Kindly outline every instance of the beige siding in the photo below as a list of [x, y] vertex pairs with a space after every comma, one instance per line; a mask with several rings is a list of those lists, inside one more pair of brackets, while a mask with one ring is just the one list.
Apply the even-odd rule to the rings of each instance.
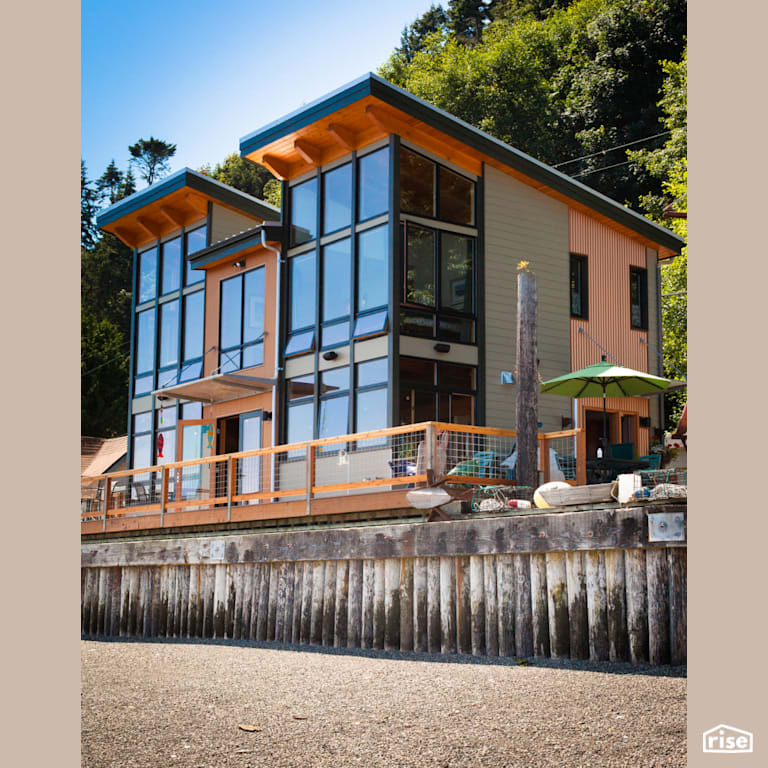
[[[515, 371], [517, 263], [522, 260], [529, 261], [537, 278], [538, 298], [538, 346], [541, 376], [544, 380], [570, 371], [568, 264], [569, 257], [568, 209], [566, 205], [495, 169], [485, 165], [485, 223], [486, 423], [490, 426], [511, 428], [515, 423], [515, 385], [500, 385], [501, 370]], [[539, 395], [539, 420], [544, 431], [560, 430], [563, 416], [571, 417], [571, 401], [567, 397]]]
[[[213, 202], [212, 214], [211, 235], [211, 245], [233, 235], [254, 227], [261, 223], [261, 219], [251, 217], [237, 212]], [[275, 218], [279, 218], [279, 214], [275, 214]]]

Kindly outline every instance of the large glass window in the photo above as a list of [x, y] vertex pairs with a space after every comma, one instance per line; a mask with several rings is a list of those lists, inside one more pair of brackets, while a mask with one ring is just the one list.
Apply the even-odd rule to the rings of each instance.
[[441, 166], [439, 170], [438, 209], [438, 218], [444, 221], [470, 226], [474, 225], [474, 182], [461, 175]]
[[157, 290], [157, 247], [151, 249], [143, 252], [138, 255], [138, 292], [137, 305], [155, 298]]
[[314, 325], [315, 321], [315, 303], [316, 299], [315, 276], [315, 253], [312, 252], [289, 258], [290, 321], [290, 329], [295, 330]]
[[[187, 259], [194, 253], [203, 249], [207, 246], [207, 225], [202, 226], [186, 233], [186, 251]], [[204, 281], [205, 277], [205, 270], [196, 269], [192, 269], [191, 263], [187, 260], [185, 274], [185, 283], [189, 285]]]
[[163, 295], [179, 289], [181, 261], [181, 238], [177, 237], [162, 244], [161, 248], [162, 254], [162, 269], [161, 292]]
[[132, 450], [132, 462], [133, 468], [140, 468], [152, 466], [152, 435], [152, 433], [134, 436]]
[[348, 317], [350, 313], [350, 280], [351, 258], [351, 238], [345, 238], [330, 245], [323, 247], [323, 286], [322, 319], [325, 322], [344, 317]]
[[[358, 433], [372, 431], [385, 428], [387, 423], [387, 388], [381, 388], [356, 393], [356, 423], [354, 431]], [[366, 445], [370, 446], [367, 440]]]
[[389, 206], [389, 152], [387, 147], [364, 156], [358, 160], [358, 221], [363, 221], [388, 212]]
[[179, 300], [174, 300], [162, 304], [160, 308], [161, 327], [160, 332], [160, 356], [159, 365], [160, 369], [179, 364], [178, 363], [179, 329]]
[[588, 318], [588, 276], [587, 257], [582, 255], [570, 254], [570, 306], [571, 316], [585, 319]]
[[389, 272], [388, 267], [388, 230], [387, 226], [380, 226], [366, 231], [358, 235], [357, 274], [358, 293], [357, 298], [357, 311], [360, 312], [387, 305], [388, 301]]
[[221, 282], [220, 331], [220, 362], [222, 373], [263, 364], [263, 346], [265, 291], [265, 267], [259, 267]]
[[[348, 394], [321, 400], [318, 421], [318, 438], [328, 438], [348, 434], [349, 414], [349, 403]], [[339, 449], [339, 445], [332, 445], [320, 450], [336, 451]]]
[[352, 164], [348, 163], [323, 174], [323, 235], [351, 226], [352, 180]]
[[300, 403], [292, 403], [287, 410], [287, 432], [286, 439], [288, 444], [303, 442], [308, 441], [313, 439], [313, 401], [309, 401]]
[[435, 303], [435, 231], [412, 225], [408, 225], [407, 230], [405, 271], [405, 301], [409, 303], [433, 307]]
[[150, 309], [138, 313], [136, 327], [136, 343], [135, 356], [136, 374], [151, 372], [154, 368], [155, 321], [155, 309]]
[[647, 330], [648, 326], [648, 300], [647, 277], [647, 270], [643, 268], [632, 266], [630, 269], [630, 315], [631, 327], [634, 329]]
[[474, 423], [474, 407], [476, 387], [476, 369], [472, 366], [441, 362], [430, 361], [417, 358], [400, 357], [400, 425], [436, 419], [450, 423], [469, 424]]
[[442, 231], [441, 236], [440, 269], [441, 297], [441, 307], [468, 314], [473, 314], [473, 259], [474, 239]]
[[204, 340], [204, 291], [198, 291], [184, 296], [184, 324], [183, 357], [186, 362], [202, 356]]
[[435, 164], [431, 161], [404, 148], [400, 149], [400, 207], [402, 211], [414, 214], [431, 217], [435, 217]]
[[291, 245], [297, 245], [315, 239], [317, 232], [317, 177], [291, 188]]

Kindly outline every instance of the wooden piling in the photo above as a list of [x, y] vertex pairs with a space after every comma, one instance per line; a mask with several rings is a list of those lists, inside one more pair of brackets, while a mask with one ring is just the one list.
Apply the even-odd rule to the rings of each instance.
[[648, 617], [649, 659], [652, 665], [670, 664], [670, 617], [669, 594], [669, 576], [666, 550], [662, 548], [648, 548], [646, 554]]
[[[546, 563], [543, 555], [536, 555], [537, 560], [534, 565], [533, 556], [525, 553], [515, 553], [512, 557], [514, 576], [515, 618], [515, 652], [518, 656], [527, 657], [539, 654], [537, 648], [539, 647], [549, 653], [549, 643], [546, 583]], [[534, 595], [536, 599], [536, 613], [534, 613]]]
[[301, 609], [300, 644], [310, 644], [313, 585], [314, 563], [310, 561], [305, 561], [304, 564], [302, 582], [302, 605]]
[[293, 643], [293, 620], [295, 600], [295, 576], [296, 564], [292, 562], [287, 562], [285, 573], [285, 603], [283, 613], [283, 626], [281, 642], [288, 644]]
[[457, 558], [456, 575], [457, 630], [457, 649], [460, 654], [472, 654], [471, 613], [470, 562], [469, 556], [461, 556]]
[[441, 645], [440, 604], [440, 557], [430, 557], [427, 561], [427, 648], [430, 653], [439, 653]]
[[284, 642], [285, 626], [285, 605], [287, 597], [287, 563], [281, 563], [277, 565], [277, 587], [275, 605], [275, 613], [274, 640], [279, 643]]
[[323, 630], [323, 591], [325, 586], [324, 579], [325, 564], [322, 560], [313, 562], [312, 585], [311, 613], [310, 628], [310, 643], [314, 645], [320, 645], [322, 642]]
[[270, 641], [275, 641], [275, 631], [277, 610], [279, 583], [280, 567], [281, 563], [276, 562], [269, 563], [269, 579], [268, 604], [266, 633], [265, 640]]
[[385, 605], [384, 601], [385, 585], [385, 568], [383, 559], [374, 559], [374, 594], [373, 617], [373, 647], [376, 649], [384, 649], [385, 624]]
[[348, 613], [347, 620], [347, 648], [362, 648], [362, 603], [363, 561], [359, 559], [349, 561]]
[[270, 562], [262, 562], [260, 566], [259, 593], [256, 628], [257, 632], [256, 637], [258, 641], [262, 642], [267, 640], [270, 590], [271, 566]]
[[370, 559], [363, 560], [362, 581], [362, 604], [361, 608], [362, 642], [361, 647], [365, 649], [369, 649], [373, 648], [373, 623], [374, 601], [374, 561]]
[[496, 558], [496, 589], [498, 605], [497, 611], [498, 619], [498, 651], [500, 656], [506, 657], [515, 655], [515, 600], [514, 577], [513, 554], [498, 554]]
[[626, 592], [625, 557], [624, 551], [620, 549], [609, 549], [604, 552], [606, 579], [606, 611], [609, 653], [609, 658], [611, 662], [628, 661], [630, 657], [627, 621]]
[[[124, 637], [128, 635], [128, 618], [130, 611], [130, 574], [131, 568], [123, 566], [121, 570], [120, 595], [120, 603], [119, 636]], [[87, 569], [82, 569], [84, 574]], [[83, 600], [83, 605], [86, 603]]]
[[304, 563], [300, 561], [295, 563], [294, 575], [293, 605], [291, 642], [298, 645], [301, 641], [301, 617], [303, 594], [303, 587]]
[[589, 633], [589, 658], [593, 661], [604, 661], [609, 659], [609, 645], [607, 615], [607, 599], [605, 557], [603, 552], [595, 551], [586, 551], [585, 558], [588, 623]]
[[474, 555], [470, 557], [470, 597], [471, 619], [471, 640], [472, 654], [476, 656], [485, 654], [485, 606], [483, 557]]
[[522, 485], [536, 487], [538, 483], [537, 450], [538, 417], [537, 412], [539, 384], [537, 354], [537, 288], [535, 275], [525, 270], [519, 270], [517, 274], [517, 308], [516, 363], [517, 367], [516, 384], [517, 481]]
[[548, 607], [550, 642], [550, 650], [552, 658], [570, 658], [570, 636], [568, 604], [566, 559], [564, 552], [546, 552], [546, 573], [548, 593]]
[[439, 576], [440, 590], [440, 613], [441, 635], [440, 651], [444, 654], [453, 654], [457, 652], [456, 615], [456, 565], [454, 557], [440, 557], [440, 572]]
[[686, 645], [687, 629], [686, 625], [687, 583], [686, 570], [687, 552], [685, 548], [670, 548], [666, 550], [668, 563], [670, 631], [670, 663], [676, 665], [685, 664], [687, 660], [687, 650]]
[[485, 606], [485, 621], [486, 655], [491, 656], [498, 656], [498, 612], [496, 582], [496, 564], [494, 555], [485, 555], [483, 559]]
[[427, 613], [428, 598], [427, 591], [427, 559], [419, 557], [414, 559], [413, 583], [414, 605], [414, 650], [418, 652], [426, 652], [428, 648]]
[[584, 660], [589, 658], [589, 632], [586, 581], [584, 555], [583, 551], [568, 551], [566, 555], [566, 566], [569, 620], [570, 650], [571, 658], [577, 660]]
[[323, 601], [322, 614], [322, 625], [321, 644], [324, 646], [333, 646], [334, 640], [335, 598], [337, 565], [336, 561], [326, 561], [324, 571]]
[[214, 588], [213, 611], [213, 638], [225, 638], [225, 625], [227, 594], [227, 568], [226, 564], [218, 564], [211, 567], [214, 569]]
[[647, 663], [649, 659], [648, 624], [647, 591], [646, 560], [645, 549], [626, 549], [625, 555], [626, 594], [627, 602], [627, 621], [629, 640], [630, 658], [633, 663]]
[[400, 649], [404, 651], [412, 651], [414, 647], [414, 604], [413, 581], [413, 558], [403, 558], [401, 562], [399, 596], [400, 612]]
[[106, 606], [107, 584], [108, 575], [107, 568], [98, 568], [98, 579], [96, 601], [96, 620], [94, 628], [94, 634], [99, 635], [104, 635]]
[[347, 626], [348, 618], [349, 565], [349, 561], [344, 560], [337, 562], [336, 571], [336, 579], [334, 604], [335, 608], [334, 619], [333, 642], [334, 647], [339, 648], [346, 648], [348, 640], [348, 630]]
[[400, 650], [400, 572], [401, 564], [399, 559], [389, 558], [385, 561], [385, 581], [384, 588], [385, 626], [384, 649], [389, 650]]

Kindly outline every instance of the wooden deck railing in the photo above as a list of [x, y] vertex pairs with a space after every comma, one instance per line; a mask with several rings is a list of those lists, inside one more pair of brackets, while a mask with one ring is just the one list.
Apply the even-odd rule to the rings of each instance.
[[[516, 432], [509, 430], [434, 422], [425, 422], [386, 429], [146, 467], [81, 478], [81, 522], [82, 533], [237, 521], [403, 507], [407, 489], [446, 479], [458, 484], [481, 485], [515, 484], [511, 456], [515, 447]], [[544, 482], [557, 477], [576, 484], [586, 483], [584, 430], [567, 430], [539, 434], [539, 471]]]

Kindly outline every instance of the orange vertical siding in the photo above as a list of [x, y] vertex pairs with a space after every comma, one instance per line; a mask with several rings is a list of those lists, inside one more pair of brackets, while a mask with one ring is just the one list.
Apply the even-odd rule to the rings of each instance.
[[[625, 367], [648, 372], [648, 347], [639, 340], [649, 341], [647, 331], [633, 330], [630, 326], [629, 266], [647, 267], [645, 246], [627, 237], [579, 211], [569, 209], [569, 242], [571, 252], [588, 256], [588, 319], [571, 318], [570, 329], [571, 363], [572, 370], [599, 362], [603, 353], [588, 337], [577, 330], [581, 327]], [[640, 416], [649, 416], [649, 398], [609, 398], [606, 403], [607, 409]], [[579, 401], [579, 424], [584, 425], [584, 413], [586, 409], [602, 410], [602, 398], [590, 398]], [[637, 446], [640, 455], [648, 452], [650, 445], [649, 428], [639, 428]], [[649, 283], [656, 275], [648, 275]]]

